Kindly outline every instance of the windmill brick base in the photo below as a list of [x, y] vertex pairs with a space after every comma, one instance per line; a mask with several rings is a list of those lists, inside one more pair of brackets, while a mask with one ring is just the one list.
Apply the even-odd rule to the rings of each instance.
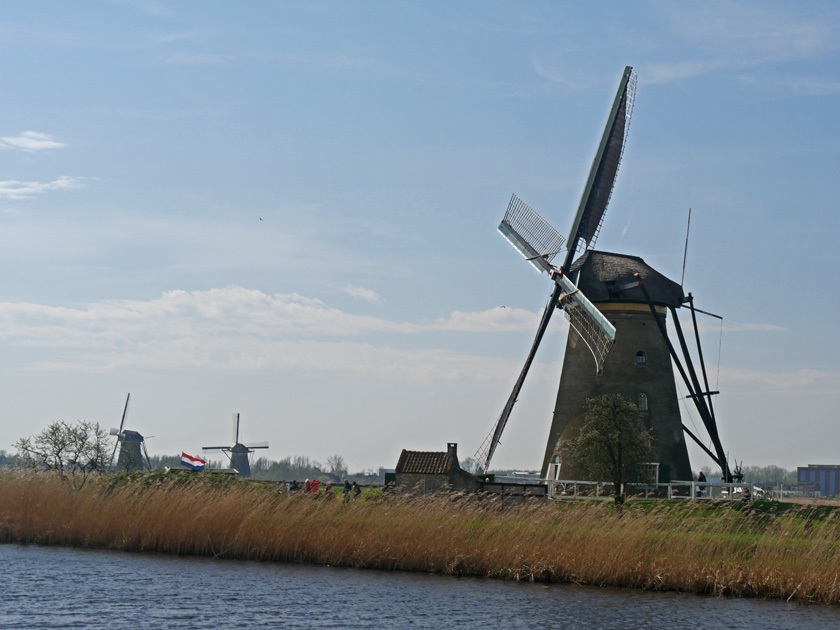
[[[591, 351], [572, 327], [569, 331], [558, 394], [542, 467], [543, 476], [558, 453], [561, 444], [576, 437], [586, 412], [586, 399], [608, 394], [618, 394], [639, 406], [648, 428], [653, 429], [661, 472], [673, 479], [690, 480], [692, 476], [682, 424], [671, 358], [667, 345], [644, 297], [638, 287], [637, 272], [645, 284], [660, 316], [664, 319], [667, 306], [678, 307], [682, 301], [682, 290], [678, 285], [657, 272], [637, 257], [589, 251], [572, 268], [572, 278], [579, 274], [578, 286], [589, 295], [594, 296], [593, 302], [616, 328], [615, 343], [599, 374], [593, 370]], [[564, 470], [561, 460], [560, 478], [571, 478], [572, 471]]]

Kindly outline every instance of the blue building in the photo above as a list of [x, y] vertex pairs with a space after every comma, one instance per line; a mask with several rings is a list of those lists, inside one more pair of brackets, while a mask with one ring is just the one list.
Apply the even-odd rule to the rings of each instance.
[[829, 497], [840, 495], [840, 465], [812, 465], [805, 467], [797, 467], [797, 480], [801, 490], [805, 492], [819, 492], [821, 495]]

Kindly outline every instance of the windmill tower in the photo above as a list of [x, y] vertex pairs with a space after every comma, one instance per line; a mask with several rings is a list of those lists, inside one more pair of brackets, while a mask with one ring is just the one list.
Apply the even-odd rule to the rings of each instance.
[[[498, 230], [538, 272], [547, 271], [553, 288], [522, 371], [495, 425], [476, 455], [486, 472], [555, 308], [565, 311], [570, 326], [557, 400], [542, 465], [543, 477], [556, 462], [554, 473], [562, 475], [562, 464], [557, 455], [564, 441], [575, 438], [585, 415], [585, 399], [615, 392], [637, 403], [657, 439], [658, 464], [667, 467], [673, 479], [692, 479], [684, 434], [694, 438], [721, 468], [727, 478], [731, 477], [717, 431], [708, 383], [703, 367], [705, 390], [701, 387], [674, 309], [689, 305], [702, 366], [693, 300], [684, 296], [681, 287], [647, 265], [639, 257], [593, 250], [612, 191], [624, 149], [635, 97], [636, 75], [629, 65], [624, 71], [567, 240], [514, 194]], [[677, 367], [715, 447], [714, 453], [681, 424], [672, 361]], [[669, 310], [680, 340], [682, 361], [669, 340], [664, 321]], [[550, 264], [565, 244], [566, 254], [560, 267]]]
[[[668, 475], [675, 479], [692, 479], [691, 470], [681, 420], [679, 404], [669, 351], [640, 287], [636, 274], [643, 280], [658, 315], [664, 319], [668, 307], [679, 308], [683, 300], [682, 288], [649, 266], [639, 257], [588, 250], [571, 267], [578, 289], [587, 295], [616, 328], [615, 343], [598, 374], [591, 369], [591, 356], [574, 327], [570, 327], [553, 419], [541, 468], [544, 474], [559, 455], [560, 445], [576, 437], [586, 413], [586, 399], [606, 394], [618, 394], [636, 404], [643, 415], [647, 428], [654, 429], [659, 467], [667, 466]], [[566, 479], [574, 477], [574, 472], [561, 466], [557, 474]]]
[[251, 454], [257, 449], [265, 449], [269, 448], [268, 442], [264, 442], [244, 444], [239, 442], [239, 435], [240, 413], [233, 413], [233, 446], [219, 446], [203, 447], [202, 451], [218, 450], [222, 451], [229, 458], [231, 467], [239, 472], [241, 477], [248, 478], [251, 476], [250, 465]]
[[111, 428], [109, 434], [117, 438], [111, 460], [112, 467], [118, 448], [119, 452], [115, 469], [119, 471], [142, 470], [152, 470], [145, 444], [145, 439], [139, 432], [128, 430], [124, 428], [130, 400], [130, 392], [127, 397], [119, 429]]

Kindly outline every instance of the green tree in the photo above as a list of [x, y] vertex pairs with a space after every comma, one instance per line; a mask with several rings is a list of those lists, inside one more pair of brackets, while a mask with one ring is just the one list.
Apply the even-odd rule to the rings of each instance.
[[104, 471], [109, 467], [111, 454], [110, 440], [107, 433], [99, 424], [81, 420], [74, 425], [62, 420], [52, 423], [42, 432], [34, 436], [19, 439], [14, 445], [18, 452], [18, 461], [22, 467], [39, 468], [54, 471], [63, 478], [71, 478], [75, 484], [83, 485], [91, 474]]
[[576, 475], [595, 480], [612, 482], [615, 489], [615, 503], [620, 508], [625, 499], [625, 485], [632, 480], [638, 480], [643, 470], [639, 465], [655, 459], [654, 436], [645, 426], [643, 415], [636, 405], [616, 393], [587, 400], [587, 410], [584, 421], [576, 438], [566, 443], [563, 456]]

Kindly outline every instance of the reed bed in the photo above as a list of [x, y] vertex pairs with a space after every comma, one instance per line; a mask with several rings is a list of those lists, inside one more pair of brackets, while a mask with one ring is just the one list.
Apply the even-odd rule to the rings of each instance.
[[793, 508], [778, 514], [762, 514], [754, 510], [694, 503], [628, 505], [620, 516], [609, 503], [583, 501], [555, 503], [543, 500], [510, 501], [502, 498], [455, 495], [418, 497], [392, 496], [356, 500], [349, 503], [278, 493], [276, 486], [207, 478], [203, 475], [159, 475], [101, 479], [76, 489], [52, 476], [18, 473], [0, 473], [0, 541], [110, 548], [122, 550], [426, 572], [505, 579], [588, 584], [840, 604], [840, 516], [832, 509]]

